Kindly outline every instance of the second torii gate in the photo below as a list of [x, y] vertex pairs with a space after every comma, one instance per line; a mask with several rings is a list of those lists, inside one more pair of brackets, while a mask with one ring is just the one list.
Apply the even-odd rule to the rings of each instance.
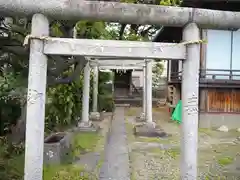
[[[143, 97], [142, 108], [142, 112], [141, 116], [143, 117], [146, 122], [152, 123], [152, 70], [152, 60], [143, 60], [134, 59], [130, 60], [125, 58], [119, 59], [121, 58], [115, 59], [113, 58], [112, 60], [99, 57], [98, 59], [91, 60], [89, 65], [93, 67], [93, 79], [93, 104], [92, 111], [88, 120], [93, 119], [98, 119], [101, 117], [100, 116], [97, 109], [98, 81], [98, 68], [101, 69], [105, 69], [126, 70], [134, 70], [139, 69], [143, 70], [144, 83], [143, 84]], [[87, 91], [83, 91], [87, 93], [88, 94], [83, 94], [83, 96], [89, 96], [89, 92]], [[83, 102], [83, 108], [87, 108], [86, 107], [88, 103], [84, 104], [84, 100]], [[86, 76], [88, 76], [89, 75], [89, 77], [88, 81], [90, 80], [90, 75], [87, 73]], [[87, 117], [87, 113], [86, 115], [83, 115], [83, 117]], [[89, 84], [87, 83], [89, 82], [84, 82], [84, 84]], [[84, 111], [82, 112], [86, 113], [89, 111]]]

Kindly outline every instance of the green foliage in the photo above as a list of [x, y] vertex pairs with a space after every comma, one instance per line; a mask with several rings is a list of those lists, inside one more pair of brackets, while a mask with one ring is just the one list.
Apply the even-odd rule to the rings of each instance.
[[100, 111], [112, 112], [114, 108], [114, 103], [113, 96], [111, 95], [99, 95], [99, 107]]
[[[12, 154], [11, 153], [11, 157], [7, 159], [3, 159], [4, 163], [3, 165], [2, 162], [0, 162], [0, 179], [7, 180], [21, 180], [23, 178], [23, 174], [24, 168], [23, 170], [24, 158], [24, 154], [18, 155], [17, 156]], [[1, 158], [0, 160], [1, 161]]]
[[163, 63], [159, 62], [157, 62], [153, 68], [153, 87], [157, 87], [161, 84], [160, 80], [161, 81], [162, 74], [164, 69], [164, 67]]
[[[77, 81], [73, 82], [69, 84], [60, 84], [55, 87], [49, 88], [47, 92], [48, 97], [46, 107], [46, 114], [45, 123], [47, 131], [58, 130], [64, 127], [72, 125], [77, 123], [77, 119], [78, 121], [80, 116], [81, 118], [82, 101], [83, 79], [83, 75], [81, 74]], [[111, 75], [108, 73], [99, 72], [99, 110], [104, 110], [111, 111], [113, 107], [113, 102], [111, 90], [106, 83], [106, 82], [111, 80]], [[90, 109], [92, 102], [92, 84], [90, 87]], [[93, 74], [91, 74], [91, 80], [90, 84], [94, 83], [93, 82]], [[68, 74], [72, 72], [70, 71], [65, 73]]]
[[105, 30], [106, 24], [103, 22], [98, 22], [84, 21], [80, 21], [76, 24], [77, 34], [80, 38], [97, 39], [106, 39], [106, 38], [108, 35], [108, 33], [106, 29]]
[[133, 33], [135, 32], [131, 32], [124, 37], [125, 40], [134, 41], [138, 41], [143, 39], [143, 37], [139, 36], [140, 35]]
[[[81, 115], [82, 103], [81, 98], [82, 100], [82, 92], [83, 84], [82, 79], [83, 81], [82, 75], [79, 76], [81, 77], [77, 82], [73, 82], [70, 84], [61, 84], [54, 87], [48, 89], [48, 97], [46, 111], [46, 129], [50, 130], [57, 129], [60, 127], [71, 125], [76, 123], [76, 121]], [[108, 35], [108, 31], [106, 29], [106, 24], [103, 22], [79, 21], [76, 25], [77, 32], [77, 36], [81, 38], [86, 38], [90, 39], [94, 38], [103, 39], [108, 38], [112, 35]], [[112, 106], [112, 100], [109, 96], [109, 91], [105, 91], [103, 85], [107, 81], [109, 81], [110, 76], [107, 74], [100, 73], [99, 78], [99, 96], [101, 96], [100, 100], [104, 102], [100, 104], [100, 109], [106, 109], [111, 110]], [[61, 24], [57, 23], [51, 26], [52, 33], [58, 36], [62, 36], [60, 29]], [[92, 101], [92, 86], [90, 86], [90, 108]], [[73, 73], [70, 69], [67, 74]], [[92, 74], [91, 76], [91, 83], [92, 81]], [[105, 96], [106, 93], [108, 96]]]
[[9, 180], [18, 180], [22, 178], [23, 174], [23, 169], [24, 155], [23, 157], [24, 149], [24, 145], [23, 143], [17, 144], [13, 144], [9, 142], [8, 141], [6, 137], [0, 137], [0, 179]]
[[113, 110], [114, 106], [112, 87], [112, 83], [113, 79], [112, 73], [104, 72], [99, 72], [99, 88], [98, 105], [99, 111], [104, 111], [111, 112]]
[[0, 157], [6, 158], [10, 156], [11, 155], [17, 155], [15, 156], [22, 154], [24, 151], [24, 143], [14, 144], [13, 144], [7, 140], [7, 138], [3, 136], [1, 136], [0, 139], [0, 147], [1, 145], [0, 152]]
[[160, 5], [167, 6], [179, 6], [182, 2], [182, 0], [161, 0], [160, 3]]
[[50, 28], [50, 32], [51, 36], [52, 36], [55, 37], [53, 36], [58, 37], [63, 37], [64, 35], [61, 31], [60, 29], [61, 25], [59, 22], [55, 22], [55, 24], [54, 22]]
[[[70, 83], [71, 84], [60, 84], [55, 87], [53, 87], [49, 88], [47, 93], [48, 97], [46, 107], [46, 113], [45, 124], [47, 129], [49, 130], [53, 130], [60, 127], [68, 126], [75, 123], [81, 112], [81, 108], [82, 103], [81, 100], [82, 94], [82, 90], [83, 84], [82, 79], [81, 77], [78, 81]], [[66, 73], [71, 73], [70, 71]]]
[[0, 126], [0, 135], [2, 135], [9, 131], [11, 125], [16, 123], [16, 119], [21, 115], [21, 104], [23, 100], [23, 95], [24, 93], [22, 87], [21, 89], [23, 82], [22, 83], [22, 78], [20, 75], [9, 72], [10, 73], [3, 72], [3, 76], [0, 76], [0, 119], [1, 117]]

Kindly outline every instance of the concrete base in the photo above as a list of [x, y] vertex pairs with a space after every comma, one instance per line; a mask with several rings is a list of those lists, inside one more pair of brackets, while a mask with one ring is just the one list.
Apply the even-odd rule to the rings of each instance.
[[135, 120], [137, 121], [135, 122], [146, 122], [145, 114], [143, 113], [142, 113], [138, 116], [137, 116]]
[[149, 137], [168, 137], [169, 135], [161, 129], [157, 127], [156, 127], [155, 123], [140, 123], [142, 124], [135, 125], [134, 130], [134, 135], [138, 136]]
[[100, 113], [98, 112], [91, 112], [89, 116], [90, 121], [100, 121], [101, 120], [100, 115]]
[[91, 121], [85, 122], [81, 122], [83, 121], [79, 122], [78, 126], [78, 130], [77, 131], [92, 132], [94, 132], [98, 131], [99, 127], [94, 126], [92, 122]]

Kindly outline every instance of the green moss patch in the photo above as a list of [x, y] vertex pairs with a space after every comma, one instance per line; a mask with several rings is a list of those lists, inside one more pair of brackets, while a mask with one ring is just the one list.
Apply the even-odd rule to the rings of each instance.
[[76, 156], [89, 152], [93, 152], [96, 146], [99, 139], [100, 139], [100, 135], [96, 134], [98, 133], [86, 132], [81, 132], [74, 134], [74, 135], [72, 139], [72, 145], [73, 155]]
[[47, 166], [44, 168], [43, 179], [46, 180], [87, 180], [92, 178], [93, 180], [96, 179], [96, 175], [88, 173], [83, 169], [85, 168], [78, 165], [68, 165], [62, 166], [64, 165], [60, 165], [58, 166]]
[[218, 164], [224, 166], [228, 165], [233, 163], [234, 159], [234, 158], [227, 156], [226, 157], [222, 157], [218, 159]]

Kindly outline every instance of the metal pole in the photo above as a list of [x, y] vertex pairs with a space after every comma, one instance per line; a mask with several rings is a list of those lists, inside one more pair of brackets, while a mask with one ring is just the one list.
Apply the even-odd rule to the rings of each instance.
[[[200, 44], [191, 44], [187, 46], [187, 59], [183, 62], [182, 85], [182, 128], [181, 153], [182, 157], [181, 158], [181, 179], [186, 180], [197, 180], [197, 160], [198, 138], [198, 114], [199, 80], [199, 76], [200, 54]], [[200, 35], [198, 26], [194, 23], [190, 23], [184, 27], [183, 34], [183, 41], [192, 41], [200, 39]]]
[[[43, 52], [44, 44], [42, 40], [32, 39], [30, 45], [29, 73], [28, 80], [28, 93], [27, 104], [26, 125], [25, 158], [25, 169], [24, 180], [42, 180], [43, 162], [44, 140], [44, 129], [45, 109], [46, 89], [47, 67], [47, 56], [42, 53]], [[44, 15], [40, 14], [35, 14], [32, 18], [32, 27], [31, 32], [33, 36], [49, 36], [49, 24], [48, 20]]]
[[89, 101], [90, 85], [90, 69], [91, 71], [89, 64], [89, 62], [88, 62], [85, 67], [84, 70], [84, 85], [83, 90], [82, 107], [82, 121], [83, 125], [88, 123], [89, 121]]
[[146, 119], [148, 123], [152, 123], [152, 60], [146, 60]]
[[98, 70], [98, 66], [96, 64], [93, 69], [94, 73], [93, 71], [94, 74], [93, 79], [93, 104], [92, 111], [94, 112], [98, 112], [98, 72], [99, 74]]

